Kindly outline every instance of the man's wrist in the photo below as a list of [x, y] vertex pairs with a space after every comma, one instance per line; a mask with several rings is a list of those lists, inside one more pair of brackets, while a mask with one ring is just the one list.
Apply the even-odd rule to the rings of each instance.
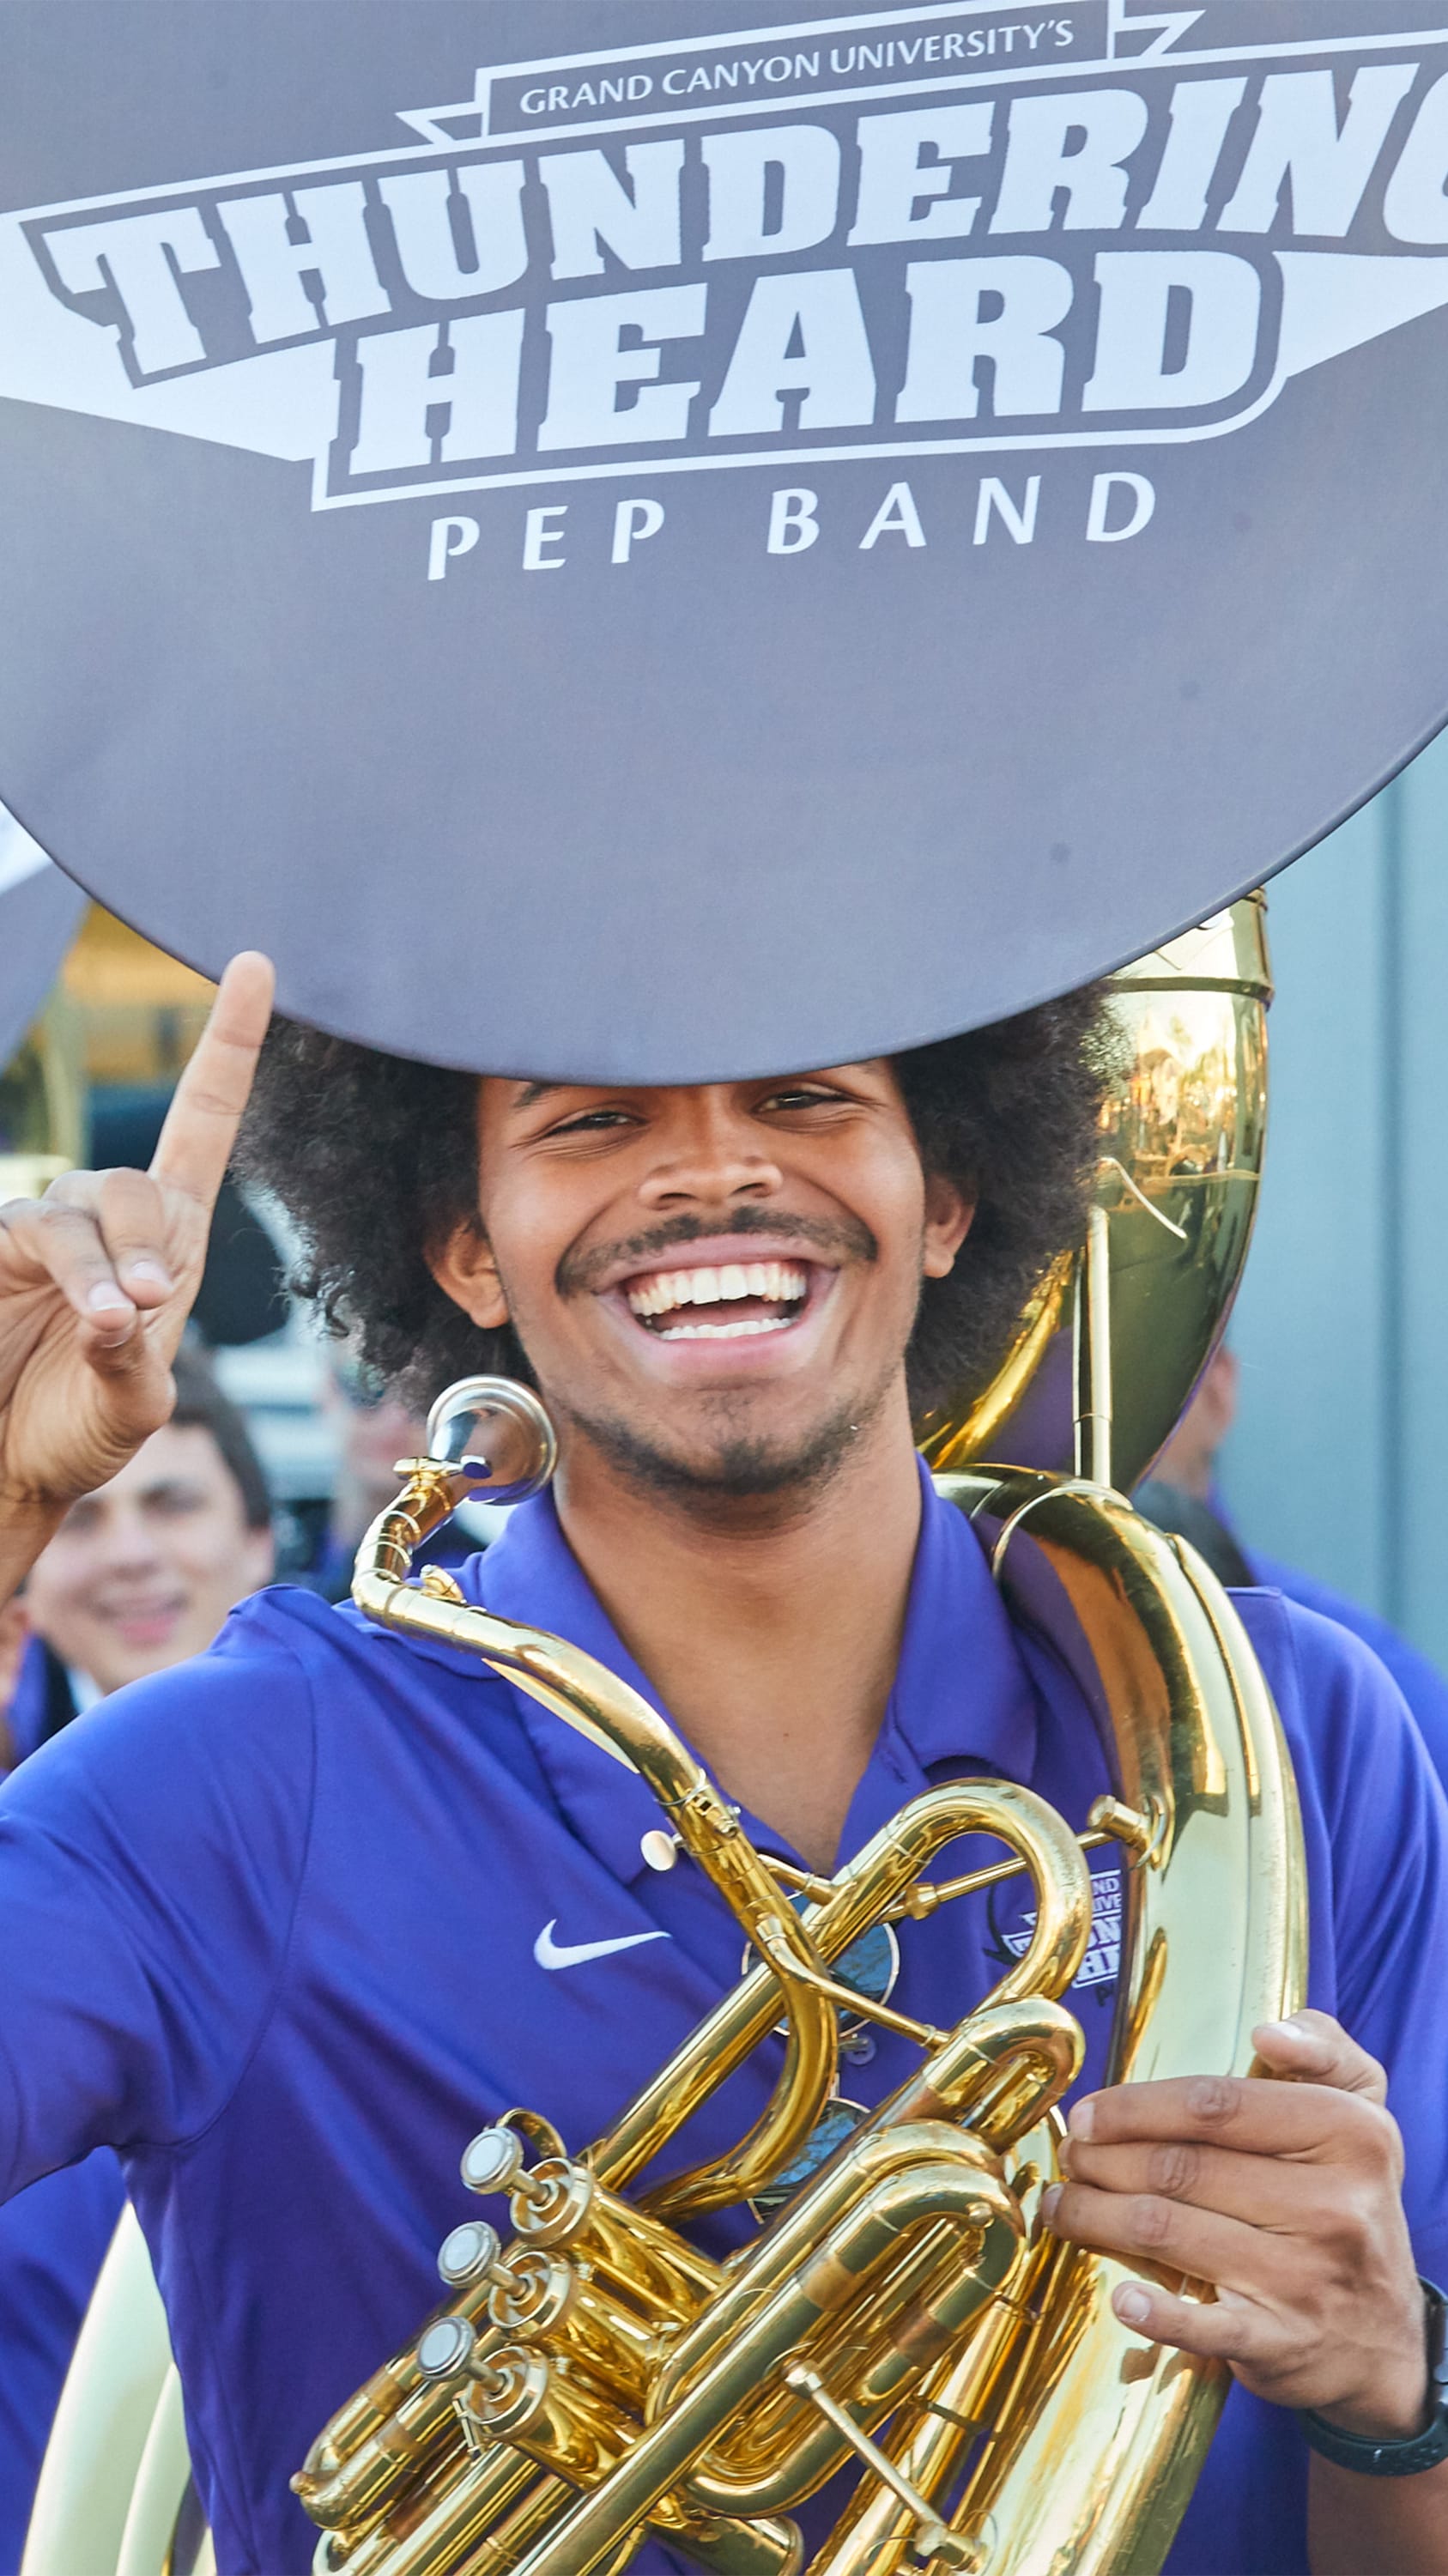
[[1435, 2285], [1423, 2279], [1424, 2317], [1421, 2376], [1411, 2368], [1405, 2372], [1402, 2396], [1389, 2403], [1380, 2389], [1360, 2407], [1346, 2406], [1300, 2412], [1298, 2419], [1312, 2448], [1338, 2465], [1368, 2476], [1401, 2476], [1421, 2473], [1448, 2458], [1448, 2301]]
[[1317, 2420], [1344, 2434], [1372, 2443], [1392, 2443], [1412, 2440], [1428, 2426], [1433, 2414], [1433, 2395], [1425, 2368], [1405, 2375], [1401, 2387], [1390, 2390], [1380, 2385], [1364, 2398], [1314, 2410]]
[[1376, 2443], [1410, 2441], [1424, 2431], [1436, 2411], [1439, 2395], [1433, 2379], [1437, 2293], [1428, 2282], [1419, 2280], [1413, 2313], [1407, 2324], [1401, 2361], [1395, 2366], [1378, 2366], [1369, 2385], [1354, 2396], [1314, 2410], [1318, 2420], [1354, 2438]]

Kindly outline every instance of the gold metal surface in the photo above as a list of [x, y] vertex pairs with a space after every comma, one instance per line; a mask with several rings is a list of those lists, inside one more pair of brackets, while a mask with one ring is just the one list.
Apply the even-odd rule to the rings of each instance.
[[[1038, 1376], [1064, 1351], [1069, 1381], [1060, 1437], [1078, 1442], [1078, 1477], [1027, 1467], [941, 1473], [940, 1490], [977, 1522], [1017, 1621], [1049, 1635], [1098, 1718], [1111, 1786], [1079, 1841], [1038, 1797], [1006, 1781], [954, 1781], [914, 1799], [830, 1881], [765, 1859], [672, 1728], [619, 1679], [566, 1642], [469, 1606], [453, 1583], [410, 1583], [411, 1551], [491, 1469], [474, 1457], [407, 1461], [403, 1493], [363, 1542], [353, 1595], [381, 1624], [474, 1653], [651, 1785], [677, 1849], [708, 1874], [752, 1945], [756, 1961], [593, 2144], [574, 2156], [536, 2115], [515, 2111], [466, 2150], [463, 2178], [509, 2195], [511, 2238], [485, 2241], [419, 2341], [391, 2358], [325, 2428], [294, 2486], [324, 2533], [315, 2563], [324, 2576], [619, 2576], [651, 2530], [719, 2576], [794, 2576], [801, 2551], [792, 2511], [853, 2457], [861, 2475], [809, 2576], [892, 2576], [903, 2567], [973, 2576], [1156, 2576], [1221, 2409], [1221, 2368], [1143, 2345], [1111, 2312], [1111, 2291], [1134, 2267], [1059, 2244], [1040, 2228], [1040, 2195], [1056, 2173], [1057, 2105], [1081, 2066], [1083, 2035], [1064, 2002], [1091, 1933], [1086, 1847], [1115, 1843], [1125, 1888], [1119, 1997], [1107, 2081], [1247, 2068], [1254, 2022], [1296, 2008], [1306, 1988], [1305, 1876], [1294, 1788], [1275, 1711], [1230, 1602], [1192, 1550], [1143, 1523], [1110, 1485], [1146, 1464], [1206, 1356], [1244, 1253], [1261, 1148], [1265, 974], [1258, 907], [1247, 904], [1115, 981], [1132, 1063], [1103, 1128], [1102, 1176], [1088, 1242], [1046, 1282], [993, 1395], [930, 1433], [936, 1466], [954, 1468], [1025, 1418]], [[989, 1997], [948, 2031], [860, 1999], [831, 1970], [870, 1926], [919, 1917], [1016, 1871], [1031, 1880], [1035, 1925]], [[921, 2063], [723, 2266], [677, 2232], [692, 2215], [747, 2201], [798, 2157], [832, 2091], [843, 2009], [911, 2036]], [[766, 2110], [733, 2152], [626, 2195], [707, 2098], [779, 2027], [786, 2062]], [[1007, 1857], [952, 1878], [926, 1875], [952, 1841], [993, 1834]]]
[[1080, 1333], [1074, 1289], [1090, 1248], [1057, 1264], [1028, 1307], [1011, 1353], [983, 1396], [946, 1401], [916, 1425], [921, 1448], [932, 1469], [955, 1473], [986, 1457], [1079, 1473], [1130, 1491], [1170, 1434], [1226, 1321], [1250, 1240], [1265, 1141], [1266, 1013], [1271, 994], [1263, 898], [1254, 895], [1109, 979], [1120, 1053], [1102, 1126], [1096, 1200], [1109, 1239], [1111, 1290], [1106, 1350], [1097, 1345], [1095, 1377], [1113, 1382], [1108, 1461], [1103, 1452], [1088, 1465], [1085, 1442], [1101, 1434], [1091, 1408], [1073, 1451], [1072, 1340]]

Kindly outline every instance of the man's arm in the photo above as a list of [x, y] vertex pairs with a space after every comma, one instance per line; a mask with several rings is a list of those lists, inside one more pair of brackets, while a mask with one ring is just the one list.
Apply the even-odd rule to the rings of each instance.
[[[1142, 2281], [1114, 2293], [1115, 2312], [1150, 2340], [1226, 2360], [1242, 2384], [1273, 2403], [1321, 2415], [1341, 2430], [1373, 2441], [1404, 2442], [1423, 2428], [1430, 2396], [1425, 2311], [1401, 2200], [1403, 2157], [1382, 2069], [1325, 2014], [1307, 2011], [1253, 2034], [1262, 2061], [1277, 2078], [1202, 2078], [1116, 2087], [1073, 2106], [1064, 2156], [1067, 2174], [1048, 2215], [1057, 2234], [1099, 2249], [1144, 2257], [1215, 2285], [1213, 2302], [1189, 2301]], [[1403, 2479], [1366, 2477], [1313, 2456], [1309, 2545], [1316, 2576], [1448, 2576], [1448, 2463]]]
[[1309, 2486], [1309, 2554], [1314, 2576], [1437, 2576], [1448, 2564], [1448, 2462], [1411, 2478], [1367, 2479], [1314, 2456]]
[[174, 1397], [169, 1368], [201, 1280], [212, 1213], [246, 1101], [271, 1007], [272, 971], [264, 957], [245, 954], [228, 967], [203, 1034], [179, 1084], [149, 1172], [67, 1173], [39, 1202], [15, 1201], [0, 1209], [0, 1604], [12, 1597], [72, 1501], [106, 1482], [169, 1416]]
[[263, 1605], [244, 1613], [208, 1653], [134, 1684], [59, 1734], [0, 1787], [0, 2200], [100, 2145], [171, 2150], [213, 2125], [252, 2059], [277, 2001], [305, 1867], [313, 1800], [314, 1710], [305, 1634]]

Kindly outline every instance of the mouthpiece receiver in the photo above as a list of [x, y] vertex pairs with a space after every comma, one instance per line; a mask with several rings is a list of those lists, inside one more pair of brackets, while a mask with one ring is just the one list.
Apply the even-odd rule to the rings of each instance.
[[430, 1461], [451, 1467], [455, 1475], [467, 1481], [470, 1492], [502, 1505], [522, 1501], [542, 1490], [552, 1477], [557, 1459], [557, 1441], [546, 1410], [532, 1390], [509, 1378], [481, 1375], [456, 1381], [437, 1398], [427, 1420], [427, 1445]]

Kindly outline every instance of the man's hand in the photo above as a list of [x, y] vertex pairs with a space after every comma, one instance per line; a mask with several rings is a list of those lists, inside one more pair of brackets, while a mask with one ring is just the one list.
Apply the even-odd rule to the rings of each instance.
[[14, 1201], [0, 1209], [0, 1535], [8, 1530], [13, 1573], [22, 1572], [31, 1533], [42, 1540], [69, 1502], [106, 1482], [169, 1415], [175, 1396], [169, 1368], [202, 1276], [212, 1213], [247, 1099], [271, 1007], [273, 974], [266, 958], [245, 953], [228, 966], [204, 1032], [179, 1083], [149, 1172], [66, 1173], [39, 1202]]
[[1279, 2405], [1318, 2412], [1346, 2431], [1372, 2439], [1405, 2440], [1423, 2427], [1428, 2393], [1424, 2308], [1401, 2202], [1402, 2152], [1381, 2069], [1329, 2016], [1310, 2010], [1253, 2032], [1260, 2062], [1277, 2078], [1196, 2078], [1112, 2087], [1073, 2106], [1063, 2160], [1067, 2175], [1047, 2214], [1060, 2237], [1190, 2275], [1215, 2287], [1215, 2301], [1189, 2301], [1142, 2281], [1114, 2292], [1115, 2313], [1149, 2340], [1226, 2360], [1243, 2386]]

